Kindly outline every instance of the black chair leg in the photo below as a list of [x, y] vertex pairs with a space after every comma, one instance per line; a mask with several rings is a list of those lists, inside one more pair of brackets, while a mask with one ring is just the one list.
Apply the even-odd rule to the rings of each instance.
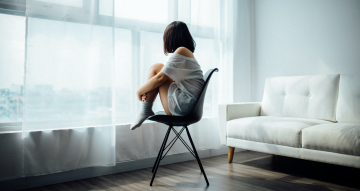
[[158, 161], [158, 159], [159, 161], [161, 157], [160, 154], [163, 149], [164, 151], [164, 149], [166, 145], [165, 141], [167, 140], [166, 137], [168, 136], [171, 129], [172, 128], [168, 128], [168, 130], [165, 135], [162, 145], [160, 149], [156, 160], [152, 169], [152, 173], [153, 173], [156, 165]]
[[[155, 164], [154, 167], [155, 167], [152, 178], [150, 185], [151, 187], [153, 182], [153, 181], [156, 175], [157, 170], [160, 162], [161, 160], [161, 158], [164, 150], [165, 149], [161, 149], [158, 155], [158, 159]], [[167, 142], [172, 126], [169, 126], [167, 133], [164, 139], [164, 144], [163, 148], [165, 148], [165, 146]]]
[[202, 165], [200, 159], [198, 155], [194, 144], [193, 143], [191, 136], [187, 127], [188, 126], [185, 126], [187, 133], [189, 139], [196, 157], [194, 158], [196, 158], [201, 171], [203, 174], [207, 184], [209, 187], [209, 183], [206, 175]]

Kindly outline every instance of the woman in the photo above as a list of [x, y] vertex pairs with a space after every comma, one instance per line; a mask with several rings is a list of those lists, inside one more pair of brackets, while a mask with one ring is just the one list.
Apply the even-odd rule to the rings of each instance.
[[196, 45], [185, 23], [178, 21], [174, 21], [166, 27], [163, 38], [164, 42], [164, 54], [173, 53], [165, 65], [160, 63], [153, 65], [150, 69], [147, 82], [136, 91], [139, 100], [143, 102], [142, 105], [141, 111], [136, 120], [129, 129], [133, 130], [140, 126], [149, 116], [153, 115], [152, 106], [157, 94], [160, 94], [160, 98], [164, 109], [167, 115], [177, 115], [179, 116], [188, 114], [192, 109], [194, 107], [204, 83], [203, 77], [203, 73], [200, 66], [194, 57], [195, 45]]

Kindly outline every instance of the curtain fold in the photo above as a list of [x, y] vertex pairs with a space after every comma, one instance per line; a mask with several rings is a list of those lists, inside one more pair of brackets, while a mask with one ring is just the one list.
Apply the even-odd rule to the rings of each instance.
[[[146, 80], [149, 68], [156, 63], [166, 63], [168, 57], [163, 54], [163, 33], [167, 25], [176, 19], [186, 23], [196, 42], [195, 56], [205, 74], [208, 69], [219, 68], [219, 72], [214, 74], [208, 87], [204, 105], [204, 116], [200, 122], [189, 127], [195, 145], [199, 150], [204, 149], [220, 148], [217, 113], [219, 103], [233, 101], [233, 19], [234, 15], [233, 0], [158, 0], [154, 1], [140, 0], [93, 0], [89, 1], [77, 0], [70, 1], [50, 0], [27, 0], [26, 13], [26, 28], [22, 133], [23, 153], [23, 176], [41, 175], [94, 166], [112, 166], [119, 162], [156, 156], [167, 128], [162, 124], [145, 122], [139, 129], [130, 132], [129, 127], [140, 110], [141, 103], [137, 100], [135, 92]], [[181, 143], [176, 143], [169, 154], [189, 152]], [[154, 112], [163, 110], [159, 97], [153, 107]]]

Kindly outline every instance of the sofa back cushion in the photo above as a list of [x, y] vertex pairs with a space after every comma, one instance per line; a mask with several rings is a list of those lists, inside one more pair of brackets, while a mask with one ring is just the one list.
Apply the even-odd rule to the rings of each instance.
[[315, 119], [319, 119], [331, 121], [335, 121], [336, 106], [339, 83], [339, 75], [321, 75], [317, 76], [304, 76], [282, 77], [267, 78], [262, 102], [261, 115], [264, 116], [272, 116], [293, 117]]
[[355, 75], [355, 74], [351, 75], [340, 75], [339, 91], [337, 107], [336, 114], [336, 118], [338, 121], [347, 122], [360, 122], [360, 74]]

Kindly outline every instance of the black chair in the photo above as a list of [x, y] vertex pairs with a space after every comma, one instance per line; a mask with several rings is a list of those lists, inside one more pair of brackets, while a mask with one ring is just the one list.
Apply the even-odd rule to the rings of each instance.
[[[195, 106], [192, 111], [188, 114], [184, 116], [170, 116], [165, 114], [167, 113], [163, 112], [158, 112], [154, 115], [147, 118], [147, 120], [155, 121], [161, 123], [165, 124], [169, 126], [158, 155], [152, 170], [153, 174], [150, 186], [152, 186], [157, 170], [161, 160], [163, 159], [178, 139], [179, 139], [196, 159], [200, 168], [200, 169], [203, 174], [206, 181], [207, 185], [209, 185], [209, 183], [197, 152], [193, 142], [187, 126], [194, 123], [198, 122], [202, 118], [203, 112], [203, 107], [206, 90], [211, 77], [213, 73], [219, 69], [215, 68], [216, 69], [211, 69], [207, 71], [207, 72], [204, 76], [204, 81], [205, 81], [203, 89], [201, 91], [200, 96]], [[192, 147], [192, 150], [188, 145], [181, 136], [181, 134], [185, 128]], [[167, 142], [170, 132], [170, 130], [173, 130], [176, 136], [174, 138], [167, 146], [165, 146]], [[183, 128], [178, 132], [173, 128], [175, 126], [182, 126]], [[170, 146], [170, 147], [163, 156], [164, 151]]]

